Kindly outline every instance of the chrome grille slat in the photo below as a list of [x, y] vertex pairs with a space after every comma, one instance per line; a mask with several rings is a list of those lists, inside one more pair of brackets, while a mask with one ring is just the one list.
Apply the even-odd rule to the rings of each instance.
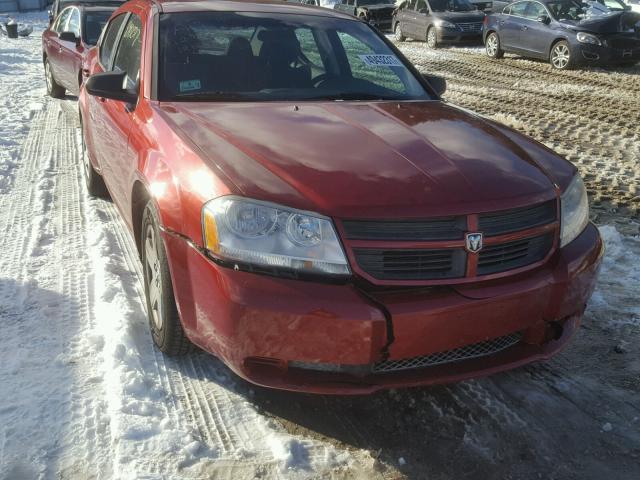
[[482, 29], [482, 22], [471, 22], [469, 23], [458, 23], [456, 24], [460, 30], [464, 31], [465, 32], [480, 32]]
[[429, 355], [398, 360], [388, 360], [374, 364], [373, 369], [373, 373], [381, 373], [422, 368], [451, 363], [492, 355], [511, 347], [520, 342], [523, 336], [522, 332], [516, 332], [508, 335], [446, 351], [434, 353]]

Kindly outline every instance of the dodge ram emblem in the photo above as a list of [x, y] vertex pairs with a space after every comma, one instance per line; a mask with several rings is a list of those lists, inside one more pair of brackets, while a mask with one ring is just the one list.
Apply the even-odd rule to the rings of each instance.
[[472, 253], [477, 253], [482, 249], [483, 245], [483, 233], [467, 233], [465, 238], [466, 242], [466, 250]]

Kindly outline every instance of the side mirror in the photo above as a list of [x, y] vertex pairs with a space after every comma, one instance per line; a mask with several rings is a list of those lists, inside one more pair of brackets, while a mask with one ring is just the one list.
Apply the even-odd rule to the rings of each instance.
[[106, 72], [93, 75], [87, 80], [85, 86], [86, 90], [90, 95], [124, 102], [131, 104], [136, 104], [138, 97], [138, 92], [126, 88], [125, 84], [126, 80], [126, 72]]
[[60, 40], [74, 43], [77, 45], [79, 44], [80, 40], [73, 32], [68, 31], [64, 31], [59, 34], [59, 38]]
[[549, 24], [550, 22], [550, 17], [545, 14], [541, 15], [537, 18], [538, 23], [539, 22], [545, 24]]
[[429, 84], [436, 92], [439, 96], [445, 93], [446, 89], [446, 81], [443, 77], [437, 76], [427, 75], [423, 75], [424, 78]]

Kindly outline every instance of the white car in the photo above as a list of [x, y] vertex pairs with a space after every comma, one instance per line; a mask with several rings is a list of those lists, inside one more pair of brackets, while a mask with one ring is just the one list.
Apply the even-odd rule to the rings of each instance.
[[631, 11], [635, 12], [640, 13], [640, 0], [624, 0], [625, 3], [630, 7]]

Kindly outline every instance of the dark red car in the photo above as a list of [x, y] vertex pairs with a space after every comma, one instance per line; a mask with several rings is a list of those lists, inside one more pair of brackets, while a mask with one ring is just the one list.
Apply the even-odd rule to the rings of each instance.
[[87, 6], [79, 4], [65, 7], [42, 35], [43, 47], [43, 62], [48, 94], [55, 98], [62, 98], [67, 90], [75, 95], [79, 94], [80, 87], [84, 79], [83, 68], [83, 60], [87, 51], [97, 43], [103, 28], [109, 18], [116, 8], [115, 6]]
[[136, 239], [143, 265], [151, 332], [156, 345], [167, 354], [186, 354], [193, 343], [221, 358], [234, 372], [256, 384], [286, 389], [330, 393], [364, 393], [391, 386], [423, 385], [481, 376], [547, 358], [559, 351], [575, 332], [595, 283], [604, 248], [597, 229], [588, 222], [587, 195], [575, 167], [543, 146], [503, 126], [454, 107], [439, 99], [444, 81], [424, 77], [374, 28], [345, 14], [290, 3], [227, 1], [206, 2], [133, 0], [115, 12], [90, 60], [91, 75], [79, 97], [88, 188], [92, 194], [110, 194]]

